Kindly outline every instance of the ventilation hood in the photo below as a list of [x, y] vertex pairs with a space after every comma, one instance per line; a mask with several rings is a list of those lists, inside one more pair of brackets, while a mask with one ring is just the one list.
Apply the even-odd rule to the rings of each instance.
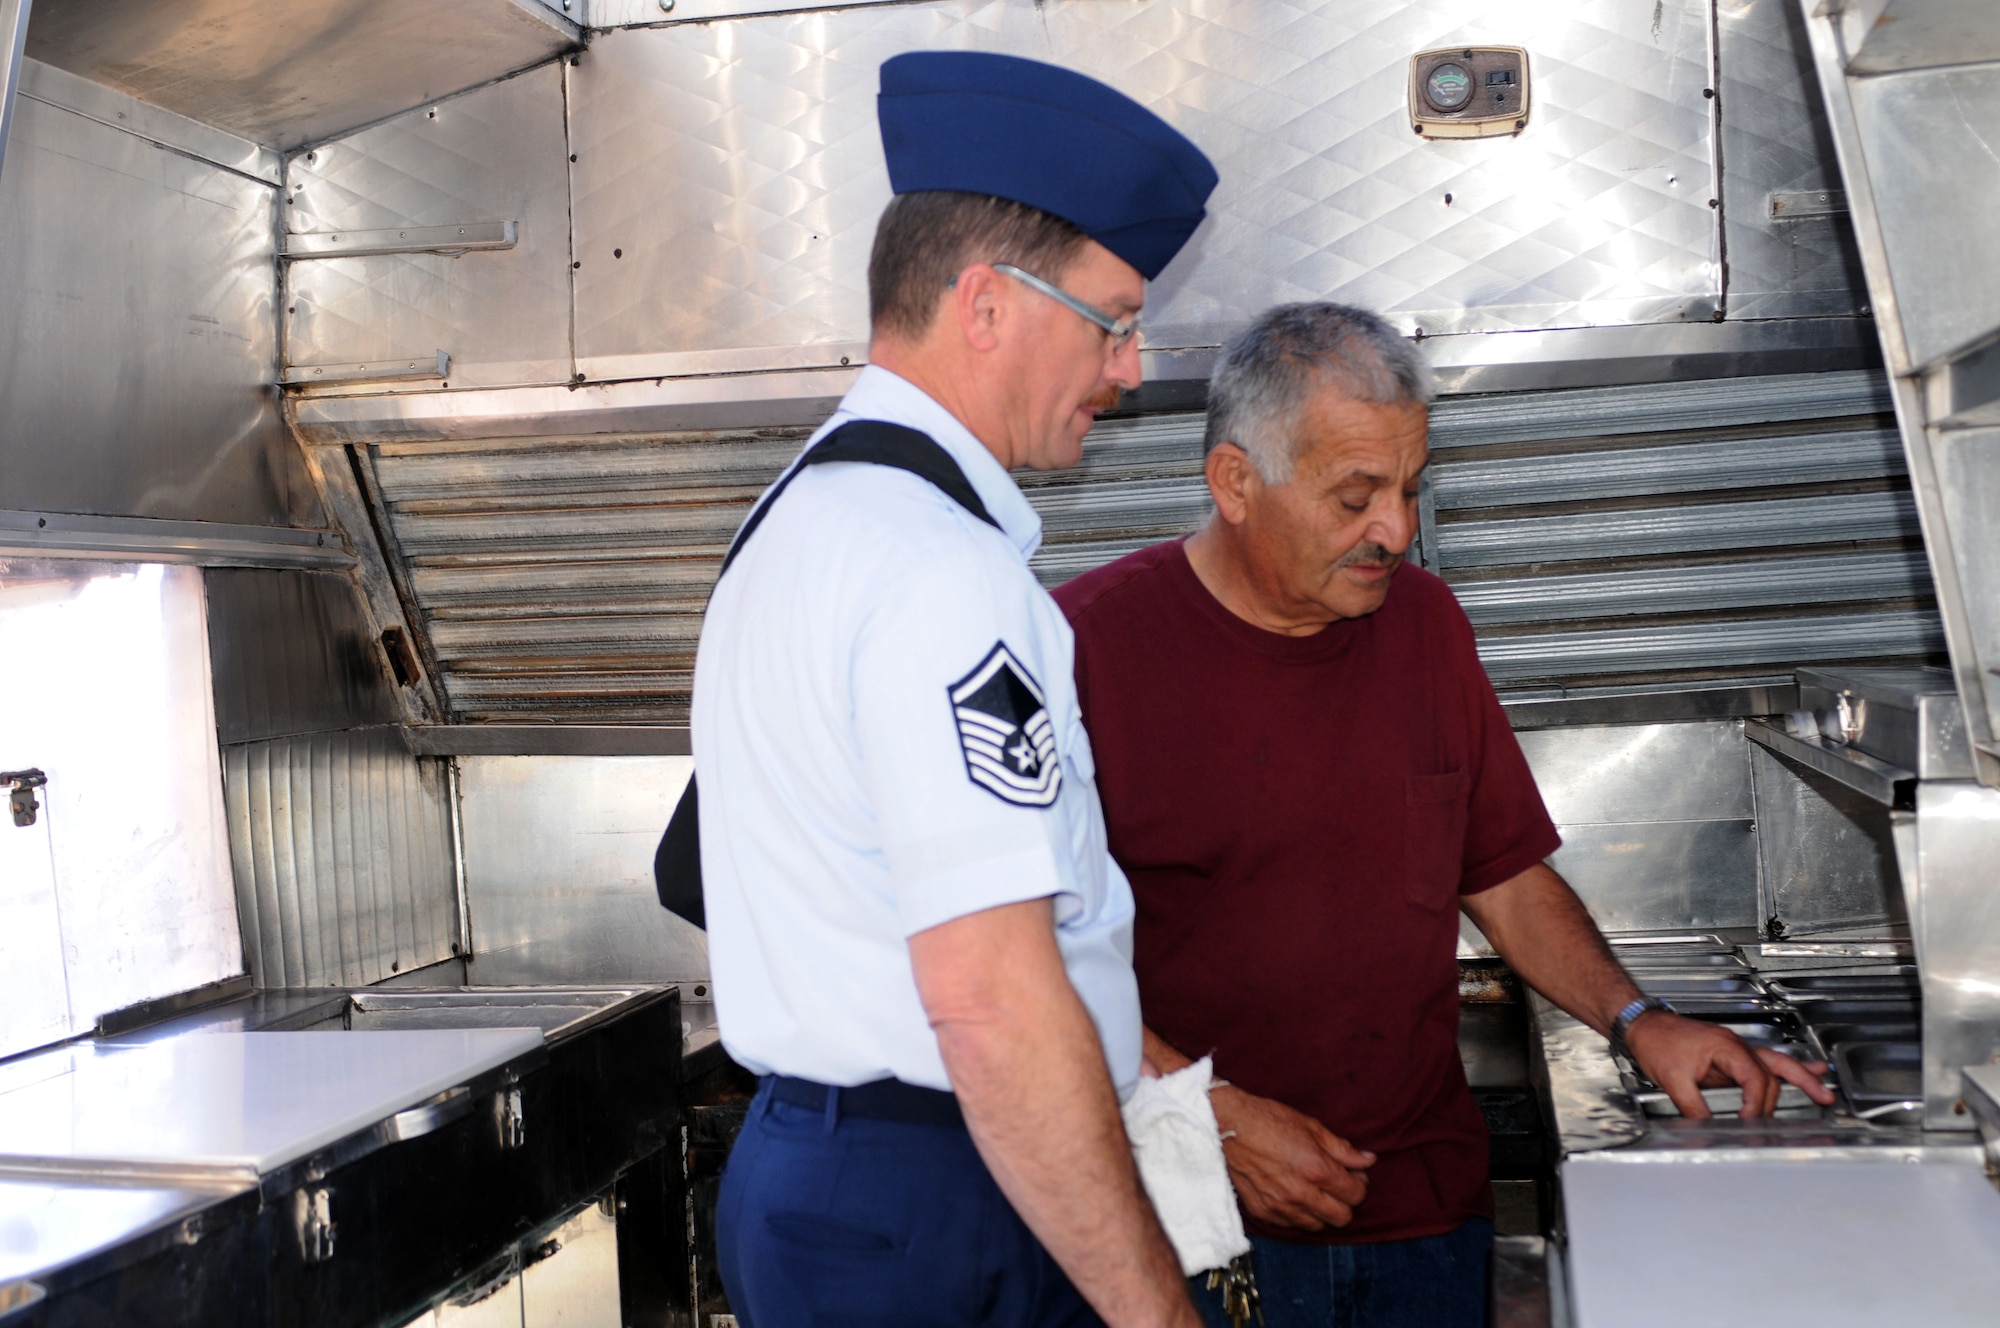
[[27, 55], [102, 85], [281, 151], [313, 143], [537, 64], [583, 44], [582, 29], [563, 15], [561, 0], [167, 0], [140, 6], [121, 0], [69, 0], [34, 7], [27, 36]]

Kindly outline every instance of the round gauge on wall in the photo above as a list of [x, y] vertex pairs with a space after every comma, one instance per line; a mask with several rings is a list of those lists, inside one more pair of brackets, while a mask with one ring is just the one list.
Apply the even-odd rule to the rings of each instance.
[[1454, 111], [1466, 105], [1473, 94], [1473, 78], [1464, 66], [1453, 63], [1441, 63], [1431, 70], [1425, 84], [1426, 99], [1439, 111]]
[[1425, 138], [1483, 138], [1518, 134], [1528, 127], [1530, 101], [1528, 52], [1522, 47], [1466, 46], [1420, 52], [1411, 60], [1407, 95], [1411, 129]]

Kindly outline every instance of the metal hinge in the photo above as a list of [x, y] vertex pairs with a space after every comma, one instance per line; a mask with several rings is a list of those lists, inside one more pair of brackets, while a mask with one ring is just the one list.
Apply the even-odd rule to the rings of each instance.
[[32, 790], [45, 786], [48, 778], [38, 767], [18, 771], [0, 772], [0, 787], [10, 788], [9, 803], [14, 824], [18, 827], [28, 827], [35, 824], [40, 806]]
[[293, 1193], [293, 1217], [301, 1261], [309, 1265], [327, 1262], [333, 1257], [335, 1248], [336, 1226], [331, 1216], [331, 1186], [301, 1187]]

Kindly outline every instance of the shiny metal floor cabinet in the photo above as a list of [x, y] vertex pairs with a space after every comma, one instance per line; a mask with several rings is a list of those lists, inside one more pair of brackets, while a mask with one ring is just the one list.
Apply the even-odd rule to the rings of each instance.
[[42, 1278], [45, 1298], [8, 1319], [8, 1328], [84, 1328], [101, 1324], [364, 1328], [430, 1321], [434, 1308], [449, 1313], [453, 1300], [474, 1303], [559, 1251], [563, 1225], [595, 1203], [617, 1223], [621, 1323], [637, 1326], [684, 1322], [689, 1293], [682, 1234], [679, 993], [671, 987], [644, 995], [619, 1016], [558, 1041], [513, 1084], [474, 1085], [474, 1107], [441, 1127], [343, 1162], [340, 1143], [252, 1189], [207, 1205], [178, 1223]]

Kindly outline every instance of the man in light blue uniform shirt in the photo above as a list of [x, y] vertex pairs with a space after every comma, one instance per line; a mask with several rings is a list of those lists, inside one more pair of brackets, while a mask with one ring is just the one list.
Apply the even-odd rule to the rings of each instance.
[[1039, 62], [969, 53], [910, 53], [884, 65], [879, 109], [894, 199], [879, 225], [870, 267], [871, 361], [833, 417], [745, 523], [708, 609], [696, 669], [693, 739], [701, 779], [700, 852], [718, 1015], [725, 1046], [763, 1079], [725, 1176], [719, 1218], [720, 1264], [733, 1307], [751, 1328], [812, 1324], [1196, 1324], [1176, 1262], [1138, 1182], [1117, 1107], [1139, 1076], [1142, 1031], [1131, 959], [1132, 896], [1111, 858], [1072, 678], [1072, 632], [1029, 568], [1041, 525], [1007, 470], [1074, 466], [1094, 415], [1140, 381], [1135, 322], [1146, 288], [1200, 222], [1216, 175], [1198, 149], [1148, 111], [1096, 81]]

